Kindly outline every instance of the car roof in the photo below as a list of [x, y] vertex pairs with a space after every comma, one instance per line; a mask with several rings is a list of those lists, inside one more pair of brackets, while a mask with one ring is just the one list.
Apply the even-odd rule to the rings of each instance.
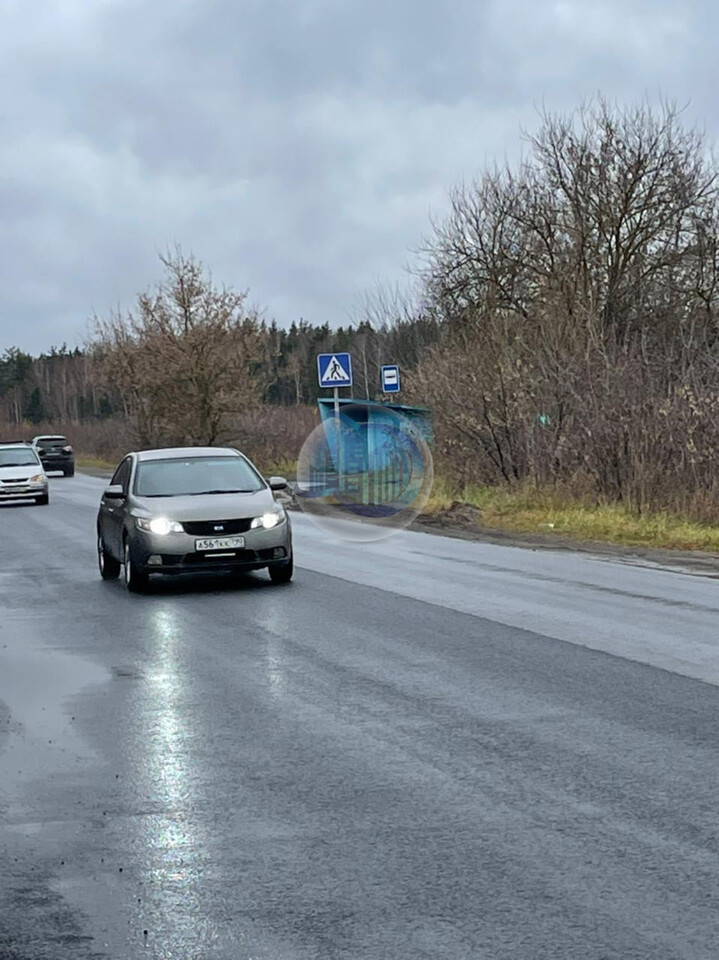
[[30, 447], [31, 445], [29, 442], [21, 440], [14, 441], [0, 441], [0, 446], [4, 448]]
[[161, 448], [137, 451], [134, 455], [138, 461], [169, 459], [199, 458], [208, 457], [237, 457], [241, 454], [235, 449], [227, 447], [179, 447], [175, 448]]
[[34, 441], [43, 440], [65, 440], [68, 438], [64, 435], [37, 435], [34, 439]]

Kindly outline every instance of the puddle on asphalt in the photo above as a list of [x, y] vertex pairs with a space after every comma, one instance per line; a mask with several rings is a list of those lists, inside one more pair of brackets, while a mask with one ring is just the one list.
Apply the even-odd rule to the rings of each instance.
[[29, 648], [20, 641], [14, 643], [10, 642], [0, 650], [0, 698], [9, 708], [13, 721], [21, 723], [28, 735], [46, 739], [51, 738], [67, 725], [67, 718], [64, 711], [64, 701], [90, 684], [105, 682], [108, 678], [107, 671], [75, 655], [61, 653], [51, 648]]
[[0, 749], [0, 788], [6, 800], [19, 780], [27, 785], [29, 777], [59, 769], [67, 769], [68, 763], [96, 758], [96, 753], [80, 735], [68, 706], [68, 700], [90, 685], [105, 683], [109, 678], [108, 671], [78, 656], [40, 645], [18, 631], [10, 640], [5, 629], [0, 646], [0, 700], [9, 712], [8, 736]]

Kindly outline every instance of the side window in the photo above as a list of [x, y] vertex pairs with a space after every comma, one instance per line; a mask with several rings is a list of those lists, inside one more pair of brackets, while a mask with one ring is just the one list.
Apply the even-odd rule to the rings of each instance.
[[120, 465], [117, 468], [111, 479], [110, 484], [112, 485], [116, 485], [121, 482], [120, 476], [126, 461], [122, 461]]
[[122, 485], [125, 494], [127, 494], [129, 489], [129, 483], [132, 463], [130, 459], [126, 458], [118, 467], [111, 481], [111, 485]]

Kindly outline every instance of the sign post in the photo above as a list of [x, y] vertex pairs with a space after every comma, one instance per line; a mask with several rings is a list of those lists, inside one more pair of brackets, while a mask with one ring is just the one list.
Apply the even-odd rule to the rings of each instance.
[[341, 435], [340, 405], [339, 402], [339, 388], [335, 386], [333, 389], [335, 426], [337, 439], [337, 459], [338, 481], [338, 488], [341, 488], [341, 480], [344, 475], [344, 453]]
[[399, 366], [395, 364], [391, 365], [383, 365], [381, 368], [381, 384], [382, 392], [395, 394], [400, 392], [401, 384]]
[[349, 353], [334, 353], [317, 355], [318, 380], [320, 388], [325, 389], [329, 388], [333, 390], [335, 424], [337, 439], [337, 455], [338, 487], [341, 487], [344, 474], [344, 452], [341, 431], [339, 392], [339, 387], [352, 387], [352, 374], [351, 357]]

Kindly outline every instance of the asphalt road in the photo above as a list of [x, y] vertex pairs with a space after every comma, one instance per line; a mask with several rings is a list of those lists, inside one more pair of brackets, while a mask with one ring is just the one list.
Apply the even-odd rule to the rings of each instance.
[[296, 582], [276, 588], [260, 573], [238, 586], [224, 582], [163, 583], [149, 596], [129, 596], [119, 583], [101, 583], [94, 565], [94, 519], [101, 480], [53, 480], [51, 507], [0, 506], [0, 960], [115, 958], [171, 960], [421, 960], [551, 960], [716, 959], [719, 952], [719, 587], [715, 579], [602, 558], [477, 544], [406, 532], [378, 545], [341, 542], [296, 516]]

